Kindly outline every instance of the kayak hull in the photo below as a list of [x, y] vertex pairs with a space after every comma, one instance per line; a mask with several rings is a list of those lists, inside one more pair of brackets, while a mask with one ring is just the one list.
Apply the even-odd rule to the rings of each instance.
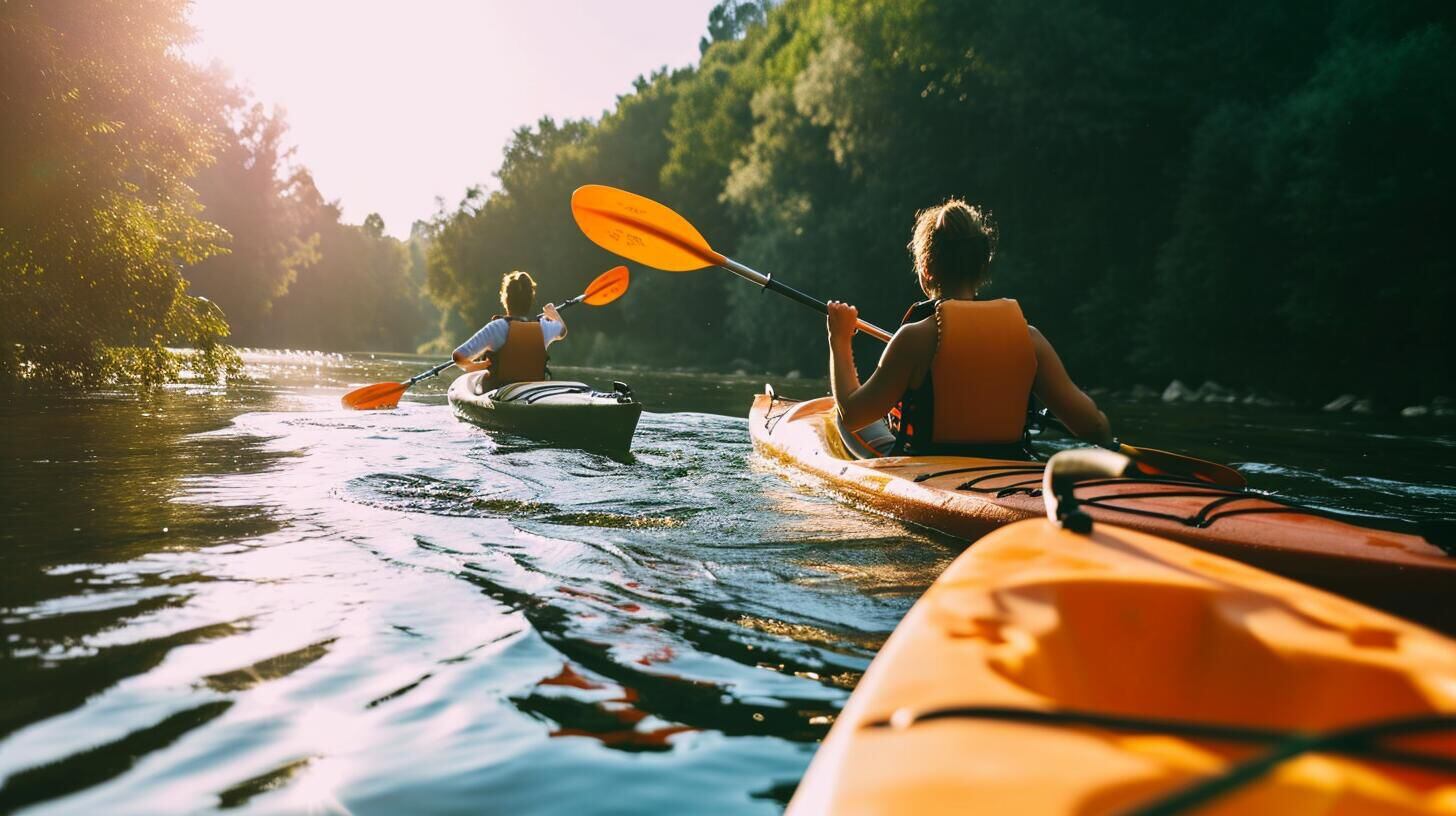
[[[1087, 484], [1077, 492], [1092, 518], [1159, 535], [1332, 591], [1451, 633], [1456, 629], [1456, 559], [1418, 536], [1367, 528], [1291, 508], [1255, 494], [1202, 485], [1144, 479], [1109, 479]], [[972, 541], [1010, 522], [1043, 515], [1041, 463], [951, 456], [854, 458], [835, 427], [832, 399], [823, 398], [794, 403], [759, 394], [750, 413], [750, 432], [757, 452], [782, 466], [821, 479], [833, 492], [856, 505]]]
[[[814, 758], [790, 805], [788, 814], [1125, 813], [1273, 749], [1272, 739], [1246, 742], [1190, 736], [1167, 723], [1319, 733], [1394, 718], [1456, 713], [1456, 642], [1351, 601], [1158, 537], [1101, 523], [1082, 536], [1040, 519], [1019, 522], [988, 535], [960, 556], [919, 600], [876, 656]], [[1448, 813], [1456, 798], [1456, 775], [1323, 753], [1295, 758], [1257, 781], [1212, 800], [1197, 813]], [[1400, 746], [1456, 760], [1456, 737], [1449, 732], [1402, 740]], [[1078, 713], [1129, 721], [1118, 725], [1049, 719]], [[1007, 712], [1050, 716], [1042, 721], [1018, 720]]]
[[619, 453], [628, 452], [643, 409], [624, 385], [616, 392], [599, 392], [580, 382], [552, 381], [516, 383], [480, 394], [474, 393], [484, 372], [473, 372], [455, 379], [448, 391], [449, 402], [458, 418], [488, 429], [508, 432], [565, 446]]

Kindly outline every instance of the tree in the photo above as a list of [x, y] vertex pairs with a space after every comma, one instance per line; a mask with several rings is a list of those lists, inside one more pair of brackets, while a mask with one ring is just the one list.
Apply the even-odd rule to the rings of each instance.
[[326, 202], [306, 170], [299, 174], [294, 204], [302, 215], [301, 229], [316, 237], [317, 261], [299, 269], [287, 293], [275, 300], [265, 329], [271, 345], [337, 351], [414, 350], [421, 329], [431, 321], [423, 293], [411, 275], [409, 253], [404, 243], [385, 234], [383, 219], [375, 212], [366, 217], [362, 226], [342, 223], [339, 202]]
[[700, 52], [705, 52], [715, 43], [737, 39], [745, 34], [750, 26], [762, 23], [771, 5], [767, 0], [723, 0], [710, 11], [708, 22], [708, 34], [700, 40], [699, 46]]
[[[476, 190], [434, 222], [429, 275], [431, 293], [471, 325], [493, 314], [498, 275], [516, 267], [582, 283], [612, 260], [577, 238], [563, 206], [573, 188], [585, 182], [613, 183], [659, 199], [688, 216], [717, 249], [822, 296], [857, 301], [868, 319], [891, 324], [918, 294], [904, 247], [916, 211], [956, 194], [989, 208], [1002, 233], [986, 296], [1015, 296], [1081, 380], [1115, 384], [1181, 377], [1313, 394], [1350, 383], [1430, 395], [1451, 391], [1450, 334], [1439, 314], [1453, 281], [1432, 214], [1449, 210], [1454, 168], [1450, 152], [1453, 37], [1445, 4], [1235, 0], [1184, 8], [1160, 3], [1060, 0], [1041, 3], [820, 0], [750, 3], [727, 1], [713, 10], [698, 67], [641, 80], [599, 122], [541, 123], [518, 132], [491, 191]], [[593, 324], [605, 333], [587, 351], [643, 364], [754, 365], [774, 370], [819, 370], [824, 354], [821, 321], [723, 274], [660, 276], [650, 277]], [[1398, 343], [1412, 366], [1380, 365]], [[562, 357], [584, 353], [578, 332]]]
[[287, 125], [283, 112], [251, 101], [247, 91], [234, 85], [218, 67], [209, 72], [215, 96], [225, 103], [213, 111], [215, 129], [224, 135], [215, 163], [201, 172], [195, 183], [204, 207], [203, 216], [223, 227], [228, 235], [224, 242], [227, 251], [188, 268], [185, 273], [196, 291], [217, 303], [228, 316], [234, 340], [251, 345], [274, 343], [268, 332], [268, 319], [274, 302], [286, 294], [301, 269], [318, 261], [318, 236], [304, 229], [305, 214], [298, 198], [305, 170], [292, 164], [293, 148], [285, 144]]
[[0, 376], [160, 380], [175, 375], [182, 361], [166, 347], [177, 342], [201, 349], [193, 365], [215, 376], [236, 362], [218, 342], [227, 326], [213, 306], [190, 295], [180, 269], [215, 254], [222, 232], [199, 217], [196, 195], [187, 183], [207, 162], [219, 139], [204, 114], [211, 100], [195, 69], [179, 55], [188, 33], [184, 0], [160, 0], [142, 7], [121, 0], [81, 3], [14, 1], [0, 6], [0, 98], [7, 101], [0, 125], [0, 261]]

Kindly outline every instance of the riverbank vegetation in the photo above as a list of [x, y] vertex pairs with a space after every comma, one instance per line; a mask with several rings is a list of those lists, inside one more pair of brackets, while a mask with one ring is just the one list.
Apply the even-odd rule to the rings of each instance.
[[185, 0], [162, 0], [141, 5], [128, 2], [11, 2], [0, 6], [0, 176], [0, 369], [0, 379], [153, 382], [178, 378], [186, 368], [205, 379], [221, 378], [238, 367], [233, 344], [332, 349], [412, 348], [431, 334], [439, 314], [423, 295], [423, 249], [385, 236], [377, 215], [359, 226], [340, 222], [340, 207], [317, 190], [307, 169], [291, 161], [283, 115], [257, 104], [219, 68], [200, 68], [183, 58], [180, 47], [190, 38]]
[[[790, 0], [780, 3], [726, 0], [712, 12], [698, 65], [646, 74], [597, 119], [539, 122], [518, 129], [495, 176], [397, 242], [374, 219], [350, 226], [290, 155], [282, 113], [263, 109], [221, 75], [181, 61], [185, 6], [178, 0], [131, 13], [127, 4], [6, 3], [0, 33], [8, 114], [0, 123], [0, 170], [20, 182], [0, 191], [0, 259], [4, 263], [1, 371], [105, 359], [119, 347], [163, 358], [172, 343], [219, 351], [229, 323], [234, 344], [326, 348], [445, 349], [496, 311], [499, 277], [516, 268], [533, 272], [547, 298], [565, 298], [616, 261], [580, 237], [567, 208], [571, 190], [584, 183], [610, 183], [660, 200], [688, 216], [719, 250], [816, 294], [856, 302], [869, 320], [892, 326], [917, 293], [904, 247], [915, 210], [955, 194], [990, 208], [1002, 232], [988, 296], [1015, 296], [1083, 382], [1116, 387], [1181, 380], [1321, 400], [1338, 393], [1377, 394], [1394, 406], [1456, 393], [1456, 325], [1444, 313], [1456, 299], [1456, 257], [1445, 248], [1443, 216], [1455, 211], [1456, 33], [1443, 2], [1228, 3], [1175, 7], [1155, 3]], [[673, 275], [638, 269], [631, 293], [616, 305], [574, 318], [572, 341], [553, 348], [557, 362], [814, 372], [823, 367], [822, 321], [718, 271]], [[877, 352], [866, 340], [861, 366]]]
[[[491, 281], [512, 267], [538, 270], [564, 293], [612, 260], [574, 237], [566, 197], [582, 181], [618, 185], [663, 201], [692, 219], [717, 249], [821, 296], [850, 300], [872, 321], [892, 326], [917, 293], [905, 248], [915, 210], [957, 194], [991, 208], [1002, 232], [989, 296], [1015, 296], [1084, 382], [1111, 385], [1213, 380], [1232, 387], [1322, 398], [1347, 390], [1388, 395], [1392, 404], [1453, 392], [1455, 329], [1444, 313], [1456, 299], [1456, 257], [1444, 247], [1442, 213], [1455, 212], [1456, 48], [1449, 12], [1441, 3], [1226, 3], [1189, 7], [1150, 3], [901, 2], [870, 5], [849, 0], [794, 0], [776, 5], [730, 2], [720, 6], [699, 67], [646, 77], [597, 122], [542, 122], [519, 131], [489, 194], [474, 194], [439, 222], [430, 285], [455, 310], [476, 320], [490, 312]], [[560, 357], [814, 371], [823, 367], [823, 322], [722, 273], [704, 272], [645, 280], [613, 313], [592, 318], [603, 336], [563, 347]], [[878, 351], [867, 341], [860, 354], [862, 367]]]

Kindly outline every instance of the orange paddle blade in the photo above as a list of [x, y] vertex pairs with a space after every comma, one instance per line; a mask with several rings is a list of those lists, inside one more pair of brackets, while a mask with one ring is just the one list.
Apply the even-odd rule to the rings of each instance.
[[1245, 477], [1237, 471], [1224, 465], [1161, 450], [1137, 447], [1123, 444], [1119, 451], [1136, 461], [1140, 469], [1153, 475], [1167, 475], [1194, 479], [1215, 485], [1233, 488], [1244, 488], [1247, 484]]
[[388, 382], [369, 385], [354, 390], [341, 397], [341, 403], [343, 407], [357, 410], [388, 409], [396, 407], [401, 397], [410, 385], [406, 383]]
[[627, 290], [629, 286], [630, 273], [626, 265], [615, 267], [600, 275], [589, 284], [583, 295], [583, 302], [590, 306], [601, 306], [611, 303], [623, 295]]
[[724, 257], [713, 250], [692, 224], [670, 208], [643, 196], [603, 185], [587, 185], [577, 189], [572, 196], [571, 205], [574, 218], [585, 235], [596, 244], [622, 257], [660, 270], [674, 272], [692, 271], [724, 263]]

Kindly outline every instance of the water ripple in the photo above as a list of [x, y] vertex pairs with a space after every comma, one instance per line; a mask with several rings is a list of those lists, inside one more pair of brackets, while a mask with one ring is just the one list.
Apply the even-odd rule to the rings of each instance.
[[[0, 683], [0, 808], [39, 813], [351, 812], [776, 812], [791, 793], [813, 750], [889, 630], [962, 545], [842, 505], [772, 472], [751, 456], [744, 419], [703, 413], [644, 413], [632, 456], [619, 460], [486, 432], [453, 419], [438, 380], [423, 383], [394, 411], [352, 414], [336, 407], [343, 389], [410, 370], [420, 362], [352, 355], [249, 351], [243, 356], [254, 386], [58, 398], [46, 418], [14, 413], [18, 443], [0, 464], [20, 534], [2, 533], [16, 578], [0, 575], [0, 619], [6, 652]], [[1326, 451], [1365, 442], [1427, 452], [1423, 438], [1376, 439], [1371, 428], [1282, 433], [1278, 457], [1263, 448], [1279, 429], [1241, 415], [1241, 430], [1211, 422], [1195, 436], [1129, 411], [1120, 427], [1143, 443], [1235, 462], [1265, 490], [1365, 512], [1437, 513], [1456, 497], [1449, 468], [1403, 469], [1364, 454], [1331, 459]], [[746, 409], [748, 384], [672, 375], [662, 387], [686, 405], [732, 396], [734, 413]]]

